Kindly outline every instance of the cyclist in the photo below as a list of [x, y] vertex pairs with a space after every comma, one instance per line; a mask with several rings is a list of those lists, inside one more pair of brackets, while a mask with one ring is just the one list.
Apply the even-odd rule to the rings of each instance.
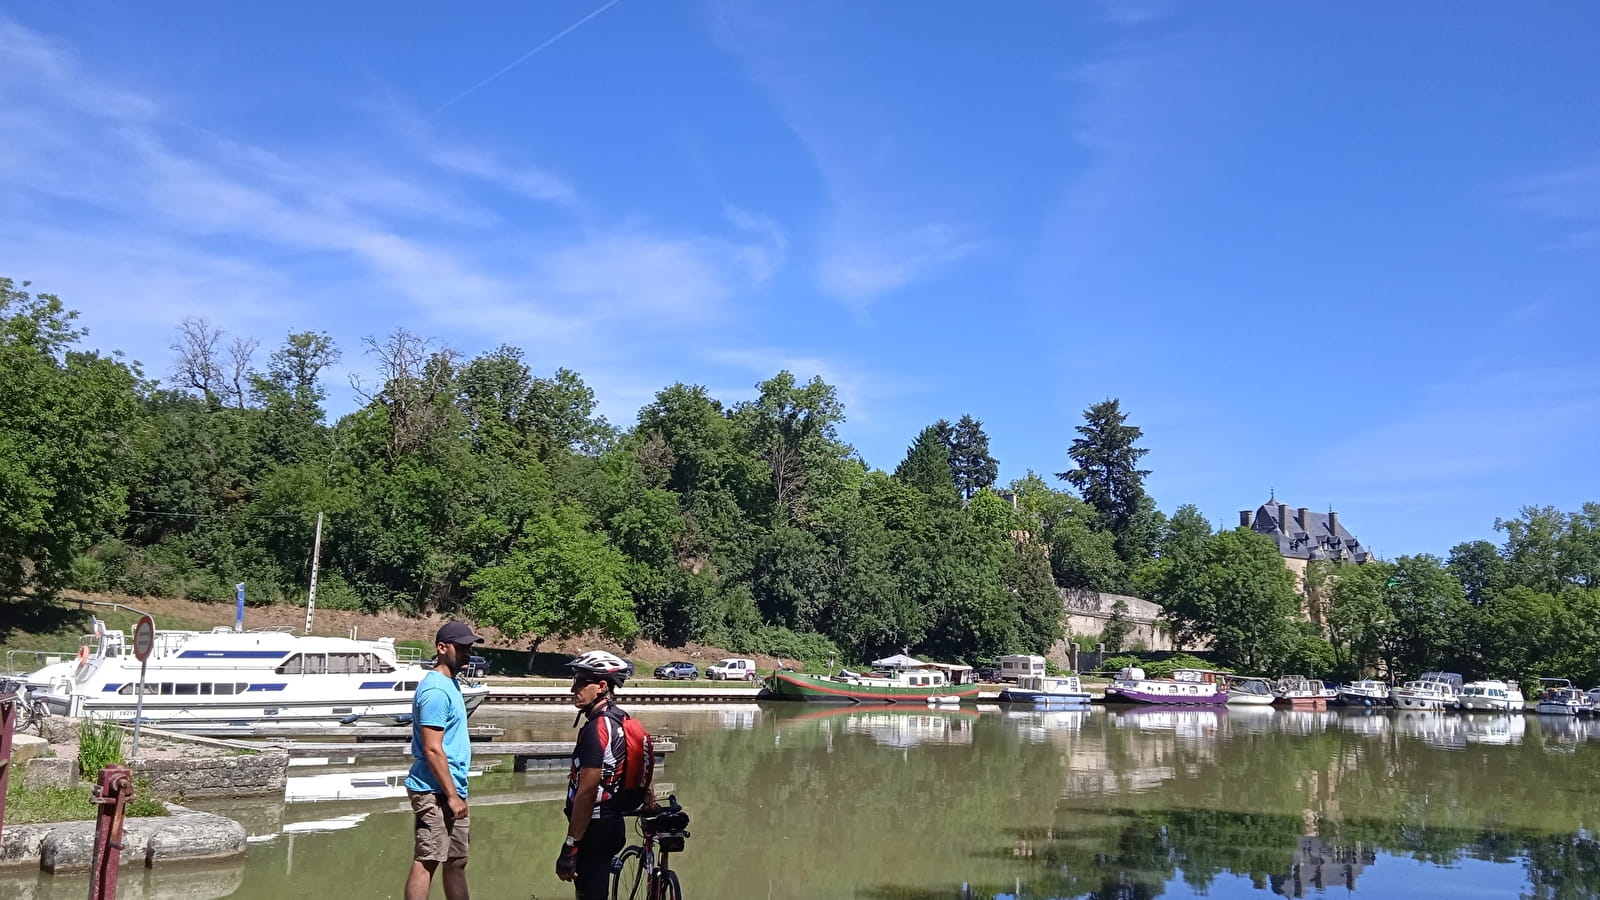
[[577, 900], [599, 900], [608, 894], [611, 860], [626, 844], [626, 830], [620, 813], [635, 810], [649, 801], [648, 790], [623, 788], [623, 764], [628, 752], [623, 723], [629, 715], [615, 704], [615, 691], [633, 672], [631, 664], [606, 651], [589, 651], [567, 663], [575, 675], [572, 686], [573, 704], [579, 711], [573, 725], [585, 718], [576, 742], [565, 807], [569, 828], [555, 868], [562, 881], [574, 881]]

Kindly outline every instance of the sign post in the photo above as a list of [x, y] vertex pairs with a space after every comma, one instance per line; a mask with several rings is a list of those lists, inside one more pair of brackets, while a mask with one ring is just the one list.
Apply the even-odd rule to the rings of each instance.
[[305, 634], [311, 634], [313, 625], [313, 619], [317, 586], [318, 567], [320, 554], [320, 540], [323, 524], [324, 514], [319, 512], [317, 518], [312, 559], [309, 590], [305, 624]]
[[236, 593], [236, 613], [235, 632], [242, 632], [242, 628], [245, 611], [245, 583], [240, 582], [235, 585]]
[[136, 690], [136, 709], [133, 732], [131, 757], [136, 758], [138, 754], [140, 731], [142, 720], [143, 699], [146, 688], [147, 661], [153, 649], [155, 637], [155, 624], [151, 616], [145, 615], [138, 620], [134, 630], [134, 654], [140, 662], [140, 678]]

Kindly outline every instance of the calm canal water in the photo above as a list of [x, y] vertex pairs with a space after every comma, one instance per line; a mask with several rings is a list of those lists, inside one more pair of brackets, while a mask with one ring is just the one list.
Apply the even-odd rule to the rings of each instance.
[[[1600, 761], [1600, 721], [1412, 712], [1183, 711], [1158, 709], [1031, 712], [765, 705], [718, 709], [636, 709], [653, 731], [681, 734], [681, 748], [658, 773], [694, 816], [687, 851], [673, 858], [689, 898], [1148, 898], [1305, 896], [1600, 897], [1600, 844], [1595, 839]], [[300, 896], [396, 898], [409, 858], [409, 817], [400, 800], [359, 803], [261, 804], [223, 810], [247, 822], [253, 837], [247, 860], [230, 865], [131, 872], [130, 896], [275, 900]], [[565, 773], [512, 773], [505, 766], [474, 779], [471, 881], [476, 898], [570, 898], [550, 870], [563, 827], [559, 806]], [[483, 712], [522, 739], [566, 739], [572, 735], [570, 712]], [[79, 898], [85, 893], [82, 879], [0, 879], [0, 897]]]

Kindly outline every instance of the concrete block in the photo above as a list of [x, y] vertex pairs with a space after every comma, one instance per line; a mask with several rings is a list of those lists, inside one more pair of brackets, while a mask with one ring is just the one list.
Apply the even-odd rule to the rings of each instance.
[[190, 860], [224, 858], [240, 855], [245, 852], [247, 841], [246, 829], [235, 821], [214, 815], [202, 813], [189, 813], [165, 818], [164, 823], [148, 838], [146, 860], [150, 866], [172, 860]]
[[13, 734], [13, 740], [11, 760], [13, 764], [25, 763], [30, 760], [50, 756], [52, 752], [48, 741], [43, 738], [27, 734]]
[[28, 760], [22, 771], [25, 784], [31, 787], [72, 787], [78, 780], [76, 759], [49, 757]]

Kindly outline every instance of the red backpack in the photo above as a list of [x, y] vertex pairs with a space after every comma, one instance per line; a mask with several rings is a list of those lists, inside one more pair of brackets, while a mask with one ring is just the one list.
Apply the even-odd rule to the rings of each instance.
[[620, 767], [618, 783], [621, 790], [629, 793], [625, 798], [631, 802], [637, 797], [637, 805], [652, 799], [653, 772], [655, 759], [653, 740], [646, 728], [636, 719], [622, 710], [613, 708], [616, 715], [621, 721], [626, 747], [625, 755]]

